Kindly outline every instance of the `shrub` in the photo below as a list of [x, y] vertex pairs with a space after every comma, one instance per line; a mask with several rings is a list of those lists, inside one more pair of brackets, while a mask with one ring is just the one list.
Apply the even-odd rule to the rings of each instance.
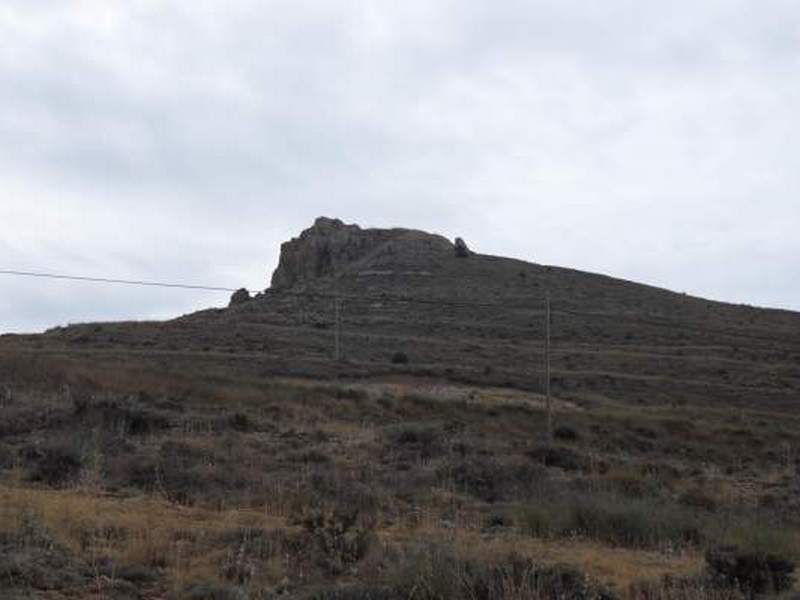
[[383, 584], [360, 583], [345, 586], [321, 590], [313, 592], [308, 598], [308, 600], [406, 600], [398, 591], [390, 586]]
[[634, 466], [621, 466], [616, 468], [612, 468], [602, 481], [607, 485], [610, 491], [620, 493], [625, 496], [631, 498], [641, 498], [658, 496], [664, 485], [655, 478], [647, 475], [643, 476], [640, 471]]
[[784, 556], [794, 559], [800, 558], [800, 537], [794, 529], [780, 526], [776, 523], [761, 516], [756, 517], [741, 515], [734, 527], [726, 530], [719, 536], [714, 538], [720, 546], [736, 547], [743, 553], [762, 555], [770, 554]]
[[532, 598], [552, 600], [567, 598], [578, 600], [611, 600], [615, 596], [590, 582], [585, 575], [571, 567], [558, 565], [546, 567], [538, 565], [529, 559], [513, 554], [493, 560], [480, 562], [459, 558], [450, 548], [432, 545], [408, 555], [394, 576], [399, 580], [395, 585], [402, 598], [414, 598], [420, 600], [460, 600], [464, 598], [479, 600], [500, 600], [506, 598]]
[[563, 510], [553, 510], [550, 505], [528, 505], [519, 508], [517, 518], [521, 529], [523, 533], [534, 537], [549, 538], [557, 535], [562, 532], [566, 525]]
[[628, 590], [627, 597], [645, 600], [746, 600], [744, 596], [737, 590], [722, 585], [707, 575], [677, 576], [667, 574], [659, 580], [649, 581], [641, 581], [633, 583]]
[[666, 418], [661, 420], [661, 427], [669, 433], [675, 435], [685, 435], [694, 431], [695, 425], [693, 422], [686, 419], [674, 418]]
[[307, 464], [317, 464], [321, 465], [330, 464], [334, 461], [329, 455], [318, 449], [310, 449], [290, 456], [290, 460]]
[[713, 513], [718, 507], [717, 500], [706, 490], [698, 486], [687, 491], [679, 497], [679, 502], [686, 506], [702, 509]]
[[401, 398], [402, 402], [413, 404], [414, 406], [428, 410], [436, 410], [437, 408], [441, 408], [441, 404], [434, 396], [417, 393], [408, 393]]
[[566, 425], [563, 425], [556, 428], [553, 433], [554, 437], [559, 440], [564, 441], [576, 441], [580, 439], [580, 436], [576, 430]]
[[224, 530], [218, 534], [216, 541], [227, 546], [232, 546], [238, 548], [244, 547], [248, 555], [260, 561], [264, 561], [287, 552], [291, 546], [290, 536], [284, 529], [276, 529], [268, 530], [260, 528], [242, 527], [237, 527]]
[[488, 502], [494, 502], [498, 495], [498, 472], [494, 469], [495, 465], [490, 461], [478, 459], [465, 459], [458, 461], [455, 465], [442, 468], [438, 474], [441, 479], [449, 479], [457, 488]]
[[84, 585], [86, 581], [86, 571], [83, 564], [64, 546], [58, 543], [33, 512], [25, 511], [15, 532], [0, 532], [0, 598], [33, 598], [36, 591], [48, 591], [52, 593]]
[[513, 526], [514, 522], [513, 518], [509, 515], [501, 512], [494, 512], [489, 514], [485, 521], [484, 525], [485, 529], [504, 528]]
[[641, 548], [648, 547], [656, 547], [663, 543], [696, 544], [701, 543], [702, 537], [698, 524], [693, 516], [676, 508], [651, 502], [610, 497], [598, 497], [588, 500], [577, 501], [571, 508], [567, 529], [590, 538], [621, 546]]
[[0, 445], [0, 470], [9, 468], [13, 467], [15, 460], [15, 455], [13, 451], [9, 448], [3, 445]]
[[670, 482], [681, 477], [682, 473], [680, 469], [670, 464], [661, 462], [644, 463], [641, 468], [641, 472], [643, 476], [651, 477], [663, 482]]
[[146, 565], [130, 565], [117, 568], [114, 574], [117, 578], [125, 580], [135, 585], [140, 586], [151, 584], [159, 579], [160, 574], [158, 570]]
[[357, 401], [363, 401], [368, 399], [369, 395], [366, 390], [348, 386], [339, 386], [333, 389], [334, 396], [338, 399], [345, 399]]
[[243, 541], [238, 547], [229, 549], [221, 566], [220, 575], [227, 581], [240, 585], [245, 585], [252, 579], [256, 571], [255, 565], [248, 554], [248, 548], [247, 543]]
[[773, 554], [757, 553], [744, 553], [737, 548], [728, 546], [712, 549], [707, 552], [705, 558], [709, 570], [714, 578], [729, 586], [734, 587], [753, 595], [771, 592], [780, 593], [791, 588], [794, 582], [793, 573], [795, 569], [795, 564], [785, 558]]
[[253, 423], [247, 414], [238, 412], [229, 417], [229, 425], [234, 431], [241, 432], [247, 432], [253, 430]]
[[237, 586], [203, 584], [195, 583], [188, 586], [184, 591], [182, 597], [188, 600], [243, 600], [247, 597]]
[[122, 424], [123, 431], [131, 435], [145, 435], [170, 428], [170, 422], [168, 418], [161, 414], [153, 411], [132, 409], [134, 410], [121, 410], [116, 417]]
[[419, 450], [424, 457], [430, 457], [441, 449], [441, 437], [442, 433], [437, 425], [426, 423], [404, 423], [387, 427], [384, 431], [389, 442], [394, 445], [408, 447]]
[[454, 485], [457, 491], [468, 493], [486, 502], [493, 503], [501, 500], [526, 499], [532, 495], [534, 489], [541, 484], [545, 476], [542, 469], [536, 465], [511, 463], [482, 456], [467, 456], [462, 458], [455, 459], [437, 470], [437, 475], [441, 484], [447, 487]]
[[26, 450], [26, 457], [34, 463], [30, 476], [30, 480], [44, 483], [49, 486], [58, 487], [74, 482], [79, 477], [83, 464], [83, 458], [79, 449], [74, 444], [63, 443], [42, 448], [33, 447]]
[[353, 510], [318, 508], [313, 508], [301, 517], [300, 522], [310, 539], [310, 544], [317, 550], [317, 563], [332, 575], [338, 575], [344, 572], [348, 566], [355, 564], [365, 557], [373, 539], [371, 528], [365, 527], [363, 523], [359, 523], [359, 511]]
[[393, 354], [391, 358], [392, 364], [409, 364], [409, 359], [408, 355], [403, 352], [398, 351]]
[[104, 429], [119, 435], [131, 435], [135, 436], [151, 434], [169, 429], [172, 425], [170, 416], [164, 412], [147, 407], [142, 403], [141, 398], [147, 399], [146, 394], [142, 394], [138, 397], [129, 397], [103, 396], [74, 393], [72, 397], [73, 407], [73, 416], [87, 426], [100, 426]]
[[163, 443], [157, 455], [141, 451], [130, 453], [109, 459], [108, 470], [109, 480], [120, 486], [128, 486], [162, 494], [170, 501], [183, 505], [193, 505], [204, 497], [224, 486], [228, 494], [237, 487], [239, 471], [238, 466], [224, 463], [212, 469], [205, 465], [212, 455], [207, 451], [197, 449], [183, 443], [170, 441]]
[[567, 471], [588, 470], [590, 466], [590, 460], [584, 455], [571, 448], [558, 446], [540, 446], [528, 452], [529, 457], [549, 467], [556, 467]]

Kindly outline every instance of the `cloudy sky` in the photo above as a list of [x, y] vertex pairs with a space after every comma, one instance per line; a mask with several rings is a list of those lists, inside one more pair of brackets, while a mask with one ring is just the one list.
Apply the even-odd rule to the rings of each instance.
[[[0, 5], [0, 268], [263, 289], [277, 260], [279, 245], [323, 214], [368, 226], [407, 226], [463, 237], [478, 251], [606, 273], [721, 300], [800, 309], [800, 4], [795, 0], [674, 0], [665, 3], [636, 0], [385, 0], [121, 1], [5, 0]], [[0, 331], [31, 331], [82, 320], [163, 318], [226, 302], [227, 295], [39, 281], [0, 276]]]

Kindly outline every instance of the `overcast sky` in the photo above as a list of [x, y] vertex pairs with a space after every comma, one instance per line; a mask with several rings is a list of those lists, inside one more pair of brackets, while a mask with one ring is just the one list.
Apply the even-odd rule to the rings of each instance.
[[[0, 268], [264, 289], [282, 243], [323, 214], [368, 226], [407, 226], [465, 238], [474, 250], [610, 274], [716, 299], [800, 310], [800, 4], [795, 0], [673, 0], [665, 3], [636, 0], [448, 0], [125, 1], [4, 0], [0, 6]], [[86, 320], [165, 318], [227, 301], [227, 295], [48, 282], [0, 276], [0, 331], [30, 331]]]

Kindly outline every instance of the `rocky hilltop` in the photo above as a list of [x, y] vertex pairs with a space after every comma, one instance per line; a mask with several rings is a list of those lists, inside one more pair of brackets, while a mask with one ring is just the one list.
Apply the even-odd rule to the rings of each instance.
[[302, 232], [300, 236], [282, 244], [279, 265], [272, 276], [271, 285], [273, 289], [286, 289], [302, 283], [326, 277], [358, 272], [359, 267], [363, 268], [381, 266], [387, 272], [414, 267], [429, 267], [455, 254], [455, 246], [442, 236], [406, 229], [364, 229], [354, 224], [346, 224], [338, 219], [319, 217], [313, 226]]

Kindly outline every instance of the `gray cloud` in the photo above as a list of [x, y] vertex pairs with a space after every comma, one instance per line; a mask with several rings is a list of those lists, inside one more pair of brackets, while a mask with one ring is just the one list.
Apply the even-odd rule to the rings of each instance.
[[[790, 0], [678, 2], [657, 6], [632, 1], [387, 2], [226, 2], [83, 2], [79, 6], [11, 0], [0, 8], [0, 239], [5, 267], [254, 287], [265, 285], [281, 243], [323, 213], [374, 226], [402, 225], [461, 235], [483, 251], [603, 272], [720, 299], [800, 309], [800, 279], [797, 275], [800, 175], [798, 159], [800, 80], [800, 9]], [[75, 320], [164, 317], [226, 300], [218, 297], [29, 282], [0, 278], [0, 330], [30, 330]]]

